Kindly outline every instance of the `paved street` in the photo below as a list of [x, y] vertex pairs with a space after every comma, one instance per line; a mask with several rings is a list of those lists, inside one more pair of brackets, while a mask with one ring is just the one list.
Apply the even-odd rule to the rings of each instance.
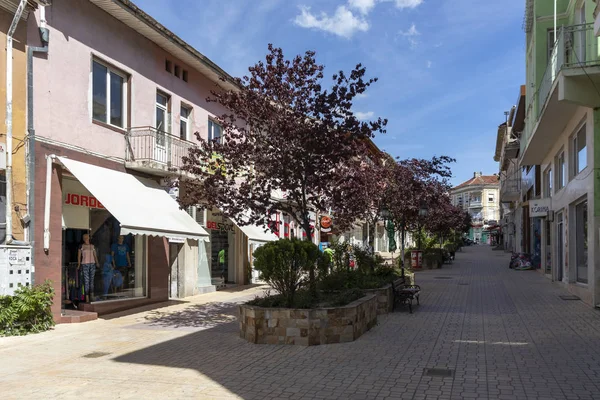
[[[473, 246], [458, 254], [454, 265], [418, 273], [417, 282], [424, 289], [421, 304], [412, 316], [403, 310], [380, 319], [377, 327], [353, 343], [311, 347], [251, 345], [238, 337], [233, 304], [262, 292], [262, 288], [223, 292], [197, 297], [162, 308], [80, 324], [58, 326], [53, 332], [19, 338], [0, 338], [0, 398], [5, 399], [35, 399], [222, 398], [269, 399], [276, 398], [331, 399], [600, 399], [600, 312], [577, 301], [565, 301], [558, 296], [568, 294], [535, 271], [513, 271], [508, 269], [508, 256], [484, 246]], [[424, 369], [439, 368], [437, 376], [427, 376]], [[439, 376], [449, 369], [451, 376]]]

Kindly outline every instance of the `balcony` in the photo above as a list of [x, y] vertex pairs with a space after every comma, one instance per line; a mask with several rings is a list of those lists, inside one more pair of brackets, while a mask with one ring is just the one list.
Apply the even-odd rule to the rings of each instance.
[[521, 179], [516, 177], [512, 178], [508, 178], [502, 181], [500, 185], [500, 201], [504, 203], [514, 202], [519, 200], [521, 193]]
[[543, 160], [574, 115], [578, 107], [583, 106], [593, 108], [600, 107], [600, 94], [596, 88], [600, 86], [600, 56], [598, 42], [598, 38], [594, 36], [593, 24], [584, 24], [561, 27], [544, 74], [535, 94], [528, 104], [526, 119], [526, 127], [521, 143], [522, 165], [535, 165], [542, 164]]
[[178, 138], [178, 137], [152, 127], [131, 127], [126, 135], [126, 168], [160, 176], [167, 176], [172, 175], [178, 171], [183, 165], [183, 157], [188, 155], [190, 149], [196, 146], [194, 143]]
[[482, 208], [482, 203], [479, 199], [478, 201], [473, 200], [475, 201], [470, 201], [468, 205], [470, 209], [471, 208]]

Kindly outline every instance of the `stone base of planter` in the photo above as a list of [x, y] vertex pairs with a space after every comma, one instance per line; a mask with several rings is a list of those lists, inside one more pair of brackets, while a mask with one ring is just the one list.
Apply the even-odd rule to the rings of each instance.
[[[394, 304], [393, 288], [391, 284], [389, 284], [381, 288], [364, 290], [368, 294], [373, 294], [377, 296], [377, 315], [383, 315], [392, 312]], [[402, 284], [402, 279], [397, 279], [399, 280], [394, 281], [394, 285], [398, 285]], [[407, 275], [406, 280], [406, 284], [411, 285], [411, 279]]]
[[265, 308], [248, 305], [239, 305], [240, 336], [250, 342], [260, 344], [286, 344], [310, 346], [314, 345], [349, 342], [357, 339], [377, 323], [377, 295], [369, 294], [343, 307], [312, 309], [297, 309]]

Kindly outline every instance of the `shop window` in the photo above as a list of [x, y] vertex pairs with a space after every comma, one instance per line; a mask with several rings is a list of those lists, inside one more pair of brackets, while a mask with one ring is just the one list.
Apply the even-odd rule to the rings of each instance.
[[587, 201], [584, 201], [576, 205], [575, 209], [576, 223], [576, 241], [575, 246], [577, 271], [576, 272], [576, 281], [582, 283], [588, 283], [588, 214]]
[[92, 116], [93, 120], [108, 124], [120, 128], [124, 128], [127, 114], [127, 75], [121, 71], [98, 60], [92, 60]]

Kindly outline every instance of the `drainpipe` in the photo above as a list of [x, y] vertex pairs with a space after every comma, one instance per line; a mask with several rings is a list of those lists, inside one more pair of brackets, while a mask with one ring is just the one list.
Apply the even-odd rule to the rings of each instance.
[[46, 180], [44, 212], [44, 224], [43, 241], [44, 251], [48, 252], [50, 244], [50, 219], [51, 197], [51, 190], [52, 176], [53, 162], [56, 156], [53, 154], [46, 156]]
[[6, 163], [6, 204], [5, 235], [4, 244], [11, 244], [14, 240], [12, 234], [12, 166], [13, 141], [12, 132], [12, 123], [13, 75], [13, 37], [27, 2], [26, 0], [21, 0], [18, 6], [7, 34], [6, 57], [6, 146], [7, 150]]
[[[36, 53], [48, 53], [49, 47], [49, 31], [46, 25], [45, 6], [40, 6], [40, 26], [39, 30], [42, 46], [38, 47], [29, 46], [27, 54], [27, 102], [28, 106], [27, 115], [28, 126], [27, 145], [27, 186], [27, 208], [30, 219], [28, 229], [30, 242], [34, 243], [35, 221], [35, 140], [34, 117], [33, 80], [33, 55]], [[35, 265], [34, 251], [32, 253], [32, 265]]]

